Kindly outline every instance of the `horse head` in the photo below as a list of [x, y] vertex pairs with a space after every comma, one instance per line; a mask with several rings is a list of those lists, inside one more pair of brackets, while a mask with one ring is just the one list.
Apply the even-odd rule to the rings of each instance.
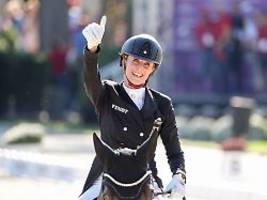
[[107, 144], [105, 142], [98, 138], [96, 134], [94, 133], [93, 137], [96, 154], [104, 165], [104, 170], [102, 186], [102, 191], [97, 200], [152, 200], [153, 192], [150, 186], [151, 180], [151, 172], [148, 168], [148, 164], [153, 158], [157, 143], [158, 130], [157, 128], [152, 130], [150, 136], [139, 146], [135, 149], [123, 148], [113, 149]]

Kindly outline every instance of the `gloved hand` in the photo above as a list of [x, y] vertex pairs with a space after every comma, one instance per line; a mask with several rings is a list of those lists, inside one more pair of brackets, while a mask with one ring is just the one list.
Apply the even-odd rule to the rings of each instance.
[[185, 180], [179, 175], [181, 174], [175, 174], [170, 182], [166, 187], [164, 190], [164, 192], [171, 192], [171, 197], [175, 197], [175, 199], [182, 199], [185, 195]]
[[102, 16], [100, 23], [101, 24], [94, 23], [96, 22], [88, 24], [83, 30], [82, 33], [85, 38], [87, 42], [87, 47], [89, 50], [93, 48], [93, 47], [97, 47], [101, 42], [104, 34], [106, 22], [107, 19], [106, 16]]

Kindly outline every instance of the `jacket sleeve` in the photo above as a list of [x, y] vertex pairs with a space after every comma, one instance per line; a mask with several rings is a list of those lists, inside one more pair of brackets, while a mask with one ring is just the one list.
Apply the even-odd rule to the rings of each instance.
[[85, 90], [87, 95], [97, 110], [99, 110], [99, 108], [100, 102], [104, 92], [104, 86], [101, 80], [97, 62], [98, 57], [98, 53], [92, 53], [86, 48], [84, 48], [84, 60], [83, 77]]
[[163, 113], [164, 119], [160, 133], [160, 136], [165, 147], [168, 161], [171, 170], [173, 174], [177, 172], [178, 168], [179, 169], [185, 172], [185, 166], [184, 153], [181, 148], [178, 129], [176, 124], [174, 110], [171, 101], [169, 101], [168, 104], [165, 104], [165, 109], [163, 109]]

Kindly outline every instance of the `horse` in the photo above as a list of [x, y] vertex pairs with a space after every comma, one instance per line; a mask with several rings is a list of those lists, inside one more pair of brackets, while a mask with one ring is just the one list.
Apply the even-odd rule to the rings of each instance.
[[104, 169], [102, 177], [102, 188], [97, 200], [152, 200], [154, 196], [152, 184], [152, 172], [148, 168], [148, 164], [152, 159], [156, 150], [158, 131], [161, 124], [161, 120], [155, 120], [154, 125], [148, 138], [139, 146], [135, 149], [131, 149], [126, 147], [124, 148], [113, 149], [107, 144], [102, 140], [94, 133], [93, 136], [94, 145], [96, 154], [100, 159], [104, 166]]

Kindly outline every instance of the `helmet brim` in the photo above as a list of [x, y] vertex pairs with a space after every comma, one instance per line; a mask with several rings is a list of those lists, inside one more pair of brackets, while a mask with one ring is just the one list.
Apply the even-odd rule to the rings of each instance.
[[160, 65], [160, 63], [156, 61], [142, 56], [130, 53], [125, 53], [121, 54], [120, 52], [121, 57], [123, 55], [133, 56], [132, 57], [142, 60], [147, 61], [153, 63], [157, 65]]

